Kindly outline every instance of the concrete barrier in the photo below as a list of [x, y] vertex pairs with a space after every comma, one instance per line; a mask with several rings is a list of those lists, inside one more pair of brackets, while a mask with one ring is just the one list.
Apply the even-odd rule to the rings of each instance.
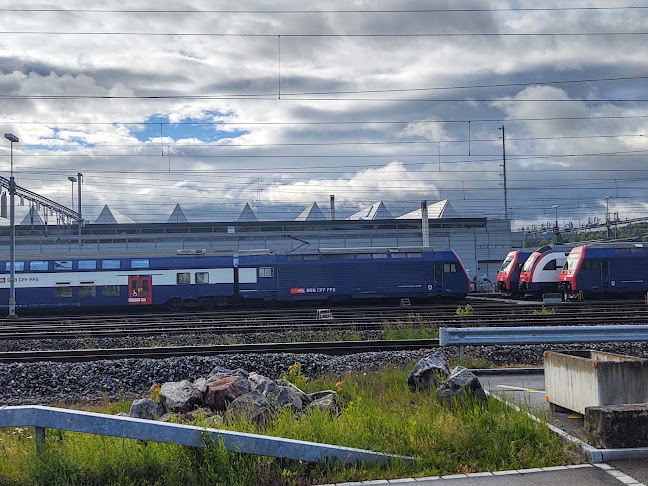
[[548, 400], [552, 404], [584, 414], [587, 407], [648, 402], [648, 359], [590, 350], [578, 351], [546, 352], [544, 364], [545, 376], [545, 384]]

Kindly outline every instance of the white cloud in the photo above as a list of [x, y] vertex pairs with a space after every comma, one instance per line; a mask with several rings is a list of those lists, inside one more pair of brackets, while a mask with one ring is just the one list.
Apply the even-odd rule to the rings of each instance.
[[[259, 197], [263, 205], [301, 207], [312, 200], [327, 201], [330, 193], [350, 209], [380, 198], [401, 205], [447, 196], [461, 214], [499, 216], [502, 212], [500, 125], [506, 126], [511, 208], [524, 221], [542, 220], [559, 186], [564, 210], [575, 220], [600, 210], [600, 199], [614, 187], [624, 216], [645, 215], [644, 153], [634, 157], [628, 152], [648, 149], [645, 103], [572, 101], [578, 99], [646, 99], [645, 79], [550, 85], [546, 81], [642, 76], [648, 67], [643, 36], [464, 36], [446, 35], [390, 37], [350, 35], [355, 34], [477, 34], [646, 31], [648, 20], [642, 11], [627, 9], [550, 11], [280, 14], [262, 13], [178, 13], [2, 12], [0, 35], [0, 93], [21, 99], [3, 99], [0, 129], [18, 134], [22, 142], [14, 147], [19, 175], [25, 186], [55, 199], [69, 197], [68, 174], [85, 173], [84, 197], [91, 215], [108, 202], [139, 221], [162, 220], [178, 201], [189, 214], [210, 214], [214, 219], [235, 217], [233, 209]], [[132, 7], [108, 1], [102, 9], [216, 9], [210, 2], [144, 2]], [[301, 10], [315, 8], [293, 0], [270, 2], [247, 0], [235, 8], [247, 10]], [[537, 3], [496, 0], [467, 2], [464, 7], [537, 7]], [[326, 9], [379, 9], [371, 2], [332, 1]], [[387, 10], [422, 9], [420, 2], [387, 0], [379, 8]], [[106, 32], [93, 35], [11, 34], [7, 31]], [[8, 147], [0, 144], [0, 172], [7, 168]], [[89, 8], [86, 1], [67, 1], [67, 9]], [[140, 35], [134, 33], [235, 34], [231, 35]], [[224, 125], [185, 125], [182, 123], [224, 121]], [[457, 8], [453, 1], [435, 3], [435, 8]], [[25, 8], [22, 3], [10, 0], [2, 8]], [[164, 122], [162, 138], [151, 120]], [[442, 160], [437, 160], [438, 145], [415, 142], [441, 142]], [[72, 96], [68, 99], [42, 99], [46, 95]], [[467, 120], [472, 120], [469, 157]], [[564, 3], [553, 0], [542, 5], [564, 7]]]

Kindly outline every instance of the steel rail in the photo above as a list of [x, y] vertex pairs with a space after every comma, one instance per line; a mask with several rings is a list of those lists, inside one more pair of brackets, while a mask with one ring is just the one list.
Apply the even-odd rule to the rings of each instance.
[[381, 340], [321, 342], [277, 343], [222, 345], [135, 348], [64, 350], [32, 351], [5, 352], [0, 355], [0, 363], [50, 362], [81, 362], [101, 360], [112, 360], [130, 358], [139, 358], [160, 359], [181, 356], [211, 356], [231, 354], [292, 353], [310, 353], [334, 355], [343, 355], [369, 352], [414, 350], [439, 347], [439, 339], [414, 339], [410, 340], [395, 340], [391, 341]]
[[[114, 337], [133, 337], [192, 334], [202, 335], [213, 334], [253, 334], [263, 332], [302, 332], [309, 331], [316, 332], [354, 330], [362, 331], [373, 330], [382, 330], [390, 326], [407, 325], [400, 320], [393, 320], [384, 318], [360, 321], [354, 319], [314, 320], [293, 323], [267, 324], [261, 326], [257, 323], [233, 323], [227, 322], [214, 324], [197, 322], [185, 323], [157, 324], [153, 326], [149, 323], [130, 323], [117, 326], [113, 324], [95, 324], [55, 327], [33, 327], [28, 330], [21, 328], [5, 328], [0, 331], [0, 341], [23, 339], [68, 339]], [[434, 327], [453, 326], [472, 327], [476, 325], [483, 327], [502, 326], [512, 327], [516, 326], [527, 327], [540, 324], [557, 326], [566, 324], [564, 317], [549, 314], [545, 315], [527, 316], [523, 319], [518, 318], [500, 319], [485, 319], [478, 316], [456, 317], [452, 319], [438, 319], [416, 318], [413, 325]], [[571, 325], [614, 324], [648, 324], [648, 314], [640, 316], [634, 315], [623, 316], [616, 315], [576, 316], [569, 319]]]

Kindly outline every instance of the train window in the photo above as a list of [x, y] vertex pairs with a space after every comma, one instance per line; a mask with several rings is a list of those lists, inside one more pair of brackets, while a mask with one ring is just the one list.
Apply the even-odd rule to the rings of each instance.
[[102, 269], [119, 269], [120, 267], [120, 260], [103, 260], [102, 263]]
[[361, 253], [360, 253], [356, 255], [357, 259], [371, 259], [371, 254]]
[[78, 269], [81, 270], [96, 270], [97, 265], [96, 260], [80, 260], [78, 263]]
[[631, 253], [645, 253], [645, 248], [641, 247], [636, 247], [638, 248], [631, 248]]
[[444, 273], [453, 273], [457, 271], [456, 268], [456, 264], [454, 263], [447, 263], [443, 265], [443, 269]]
[[[19, 261], [15, 262], [15, 271], [17, 272], [24, 271], [24, 262], [17, 262]], [[10, 262], [6, 262], [5, 269], [6, 272], [10, 272], [11, 267]]]
[[543, 270], [556, 270], [557, 268], [556, 262], [557, 263], [556, 259], [552, 259], [554, 260], [550, 260], [544, 267]]
[[323, 260], [344, 259], [353, 259], [353, 254], [323, 254], [322, 257]]
[[508, 256], [502, 264], [499, 271], [502, 272], [503, 272], [507, 271], [509, 266], [511, 265], [514, 260], [514, 256]]
[[319, 256], [317, 255], [303, 255], [303, 260], [319, 260]]
[[270, 267], [260, 267], [259, 270], [259, 277], [274, 277], [274, 268]]
[[131, 268], [134, 269], [145, 269], [149, 268], [149, 259], [132, 259], [131, 262]]
[[195, 280], [197, 284], [205, 284], [209, 283], [209, 273], [207, 272], [196, 272], [195, 276]]
[[630, 253], [631, 249], [629, 248], [617, 248], [616, 251], [616, 253]]
[[67, 271], [72, 270], [72, 261], [54, 261], [54, 267], [53, 267], [55, 271]]
[[142, 279], [141, 286], [142, 284], [141, 293], [141, 297], [148, 297], [149, 295], [149, 280], [147, 279]]
[[191, 282], [191, 277], [190, 279], [191, 274], [188, 272], [179, 272], [181, 273], [177, 273], [177, 284], [190, 284]]
[[120, 296], [120, 286], [116, 285], [104, 285], [106, 286], [102, 286], [101, 292], [103, 297], [115, 297]]
[[404, 253], [392, 253], [391, 256], [392, 259], [399, 259], [406, 258], [406, 254]]
[[48, 269], [48, 261], [34, 261], [30, 262], [29, 267], [30, 271], [47, 271]]
[[422, 258], [422, 253], [407, 253], [407, 258]]
[[585, 260], [584, 264], [584, 268], [590, 270], [598, 270], [600, 266], [600, 262], [596, 260]]
[[80, 286], [78, 289], [78, 295], [80, 298], [85, 297], [96, 297], [96, 288], [93, 284], [92, 286], [86, 285], [88, 286]]
[[301, 255], [288, 255], [287, 258], [288, 261], [299, 261], [303, 260], [303, 256]]
[[66, 287], [55, 287], [54, 290], [54, 297], [59, 298], [71, 298], [72, 296], [72, 287], [68, 286], [64, 286]]
[[375, 259], [384, 259], [388, 258], [388, 257], [386, 253], [374, 253], [373, 255], [372, 253], [372, 258]]

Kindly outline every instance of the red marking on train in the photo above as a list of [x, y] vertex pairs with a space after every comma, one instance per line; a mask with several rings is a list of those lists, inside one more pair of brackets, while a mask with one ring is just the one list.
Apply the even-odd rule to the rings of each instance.
[[290, 291], [291, 294], [301, 294], [305, 293], [305, 288], [291, 288]]

